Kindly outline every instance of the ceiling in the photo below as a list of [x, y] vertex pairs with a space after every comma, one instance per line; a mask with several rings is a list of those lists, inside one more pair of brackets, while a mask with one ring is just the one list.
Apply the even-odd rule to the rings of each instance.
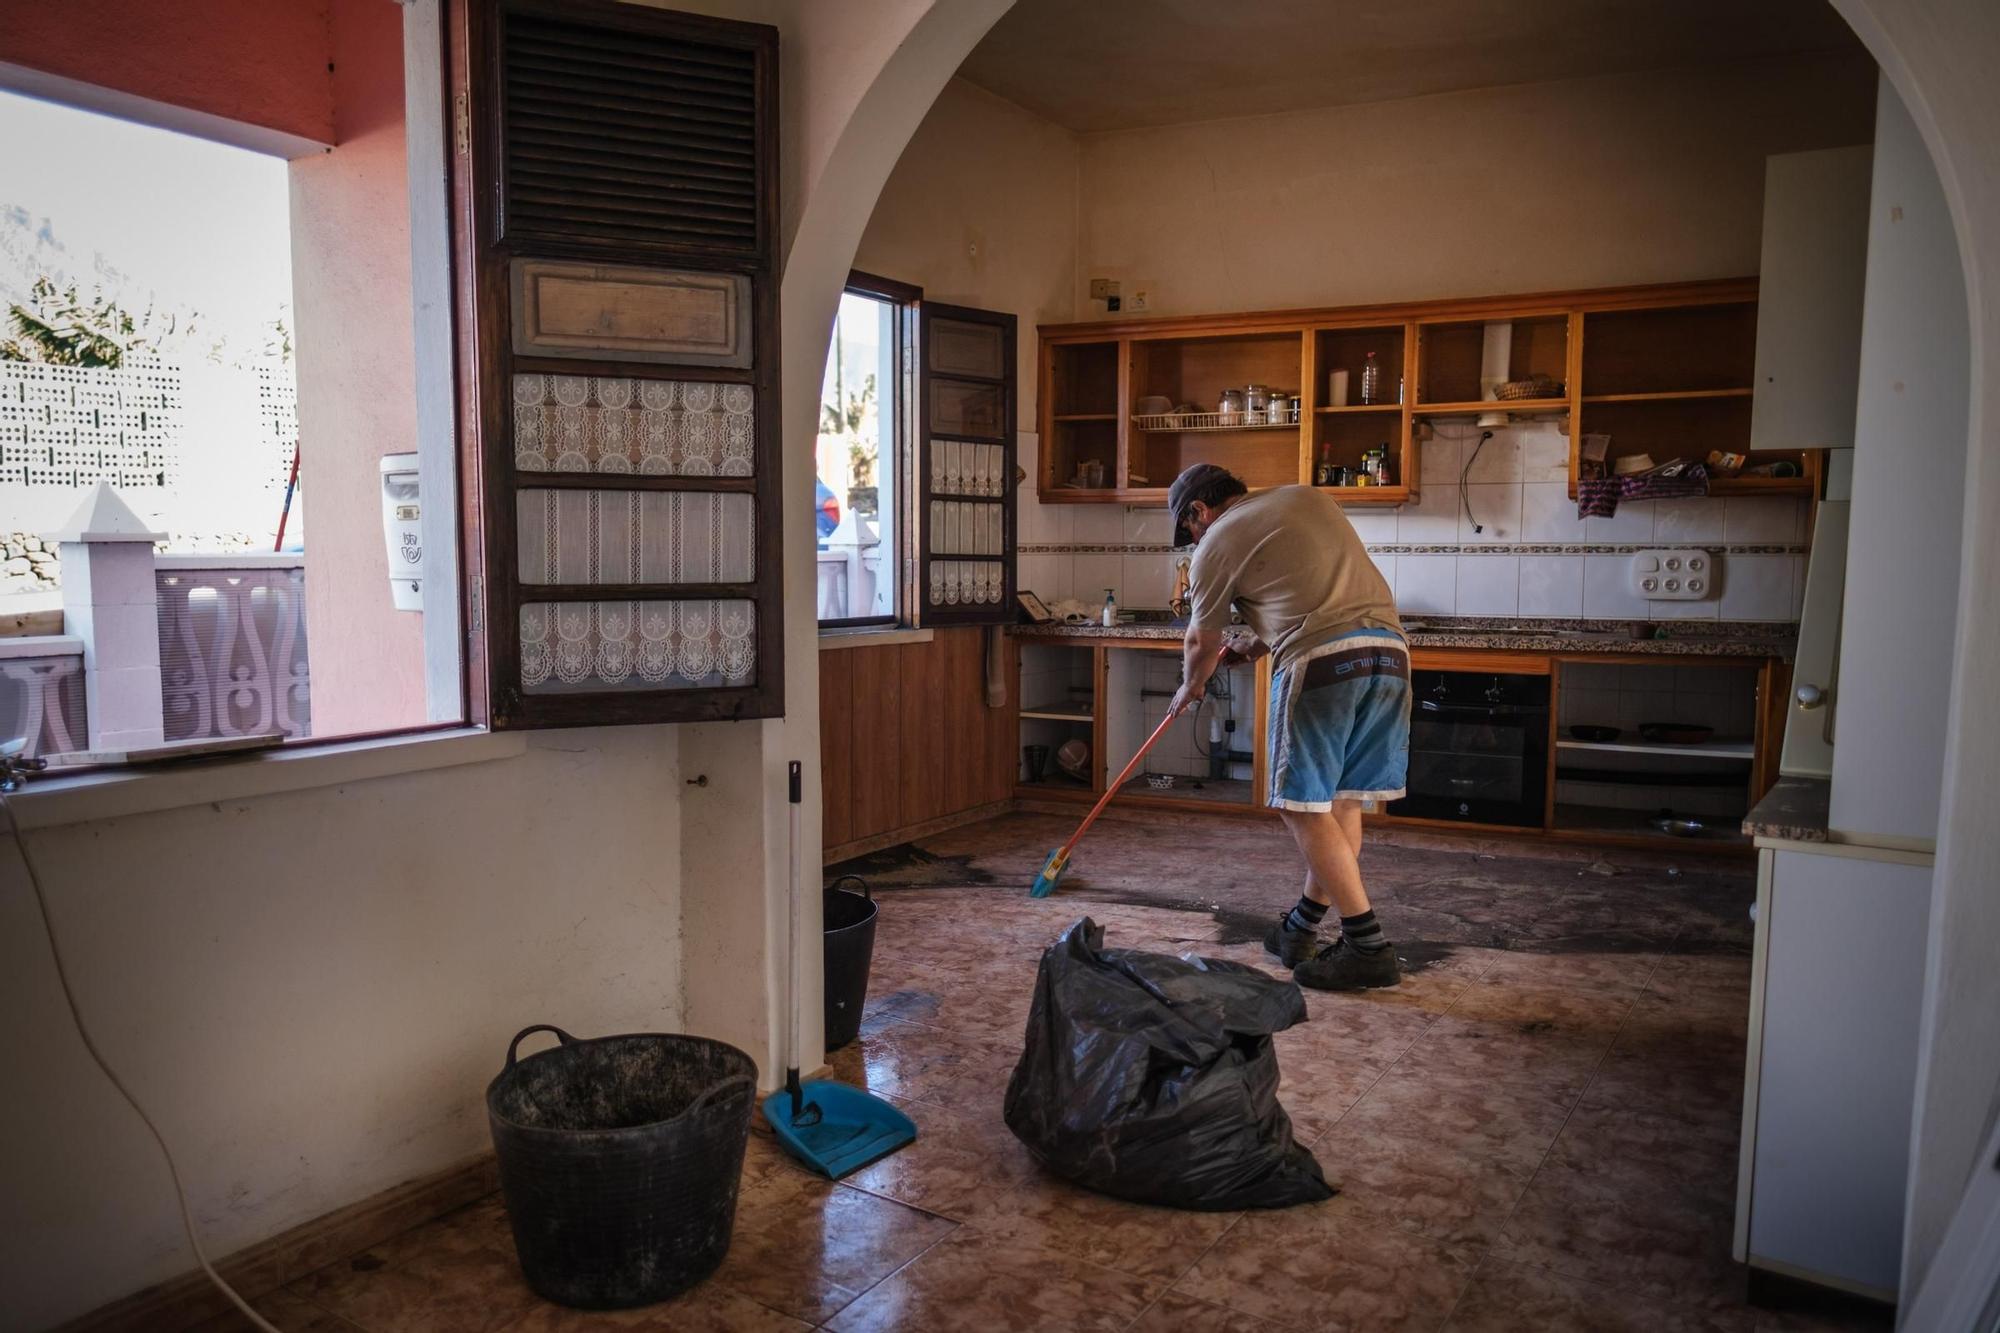
[[1825, 0], [1018, 0], [959, 70], [970, 81], [1077, 132], [1098, 132], [1420, 96], [1469, 89], [1650, 69], [1727, 63], [1812, 52], [1865, 50]]

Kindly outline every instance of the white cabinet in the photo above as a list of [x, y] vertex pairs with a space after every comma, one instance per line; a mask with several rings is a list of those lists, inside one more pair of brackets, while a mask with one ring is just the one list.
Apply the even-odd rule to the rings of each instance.
[[1851, 448], [1854, 436], [1854, 406], [1859, 364], [1870, 189], [1871, 147], [1861, 146], [1767, 157], [1750, 449]]
[[1895, 1297], [1899, 1272], [1932, 871], [1926, 857], [1829, 846], [1825, 852], [1761, 848], [1735, 1257], [1760, 1268], [1887, 1300]]

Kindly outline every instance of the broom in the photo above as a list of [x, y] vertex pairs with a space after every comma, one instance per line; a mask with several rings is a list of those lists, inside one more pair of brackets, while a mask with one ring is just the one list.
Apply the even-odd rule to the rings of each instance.
[[1032, 898], [1043, 898], [1053, 892], [1066, 869], [1071, 853], [1098, 816], [1131, 776], [1145, 756], [1179, 714], [1170, 710], [1167, 715], [1135, 754], [1125, 768], [1108, 787], [1071, 838], [1060, 848], [1052, 852], [1030, 890]]

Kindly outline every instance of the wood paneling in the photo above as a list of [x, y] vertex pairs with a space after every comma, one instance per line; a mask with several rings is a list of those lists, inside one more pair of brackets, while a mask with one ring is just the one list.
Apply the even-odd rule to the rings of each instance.
[[936, 668], [935, 639], [930, 643], [910, 643], [883, 652], [893, 656], [900, 683], [901, 751], [898, 826], [913, 826], [948, 813], [943, 779], [947, 764], [947, 739], [938, 723], [946, 680]]
[[856, 654], [848, 705], [852, 726], [851, 762], [847, 778], [852, 790], [853, 823], [852, 836], [861, 837], [896, 827], [899, 818], [902, 745], [900, 678], [894, 648], [879, 650], [845, 650]]
[[821, 653], [822, 776], [824, 793], [823, 846], [842, 847], [905, 831], [913, 837], [923, 828], [1012, 798], [1018, 718], [1016, 648], [1010, 638], [1003, 642], [1008, 699], [1002, 708], [988, 708], [985, 690], [985, 631], [978, 628], [937, 629], [930, 642], [840, 649]]
[[853, 837], [853, 795], [850, 777], [852, 767], [853, 721], [851, 709], [852, 665], [867, 650], [824, 652], [819, 655], [822, 780], [822, 817], [823, 845], [832, 846], [847, 842]]

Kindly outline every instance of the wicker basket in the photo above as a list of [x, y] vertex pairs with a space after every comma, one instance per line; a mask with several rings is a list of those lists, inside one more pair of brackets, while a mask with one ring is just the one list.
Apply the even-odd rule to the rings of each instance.
[[1537, 376], [1528, 379], [1505, 382], [1495, 387], [1496, 400], [1503, 401], [1556, 398], [1563, 396], [1565, 386], [1547, 376]]

